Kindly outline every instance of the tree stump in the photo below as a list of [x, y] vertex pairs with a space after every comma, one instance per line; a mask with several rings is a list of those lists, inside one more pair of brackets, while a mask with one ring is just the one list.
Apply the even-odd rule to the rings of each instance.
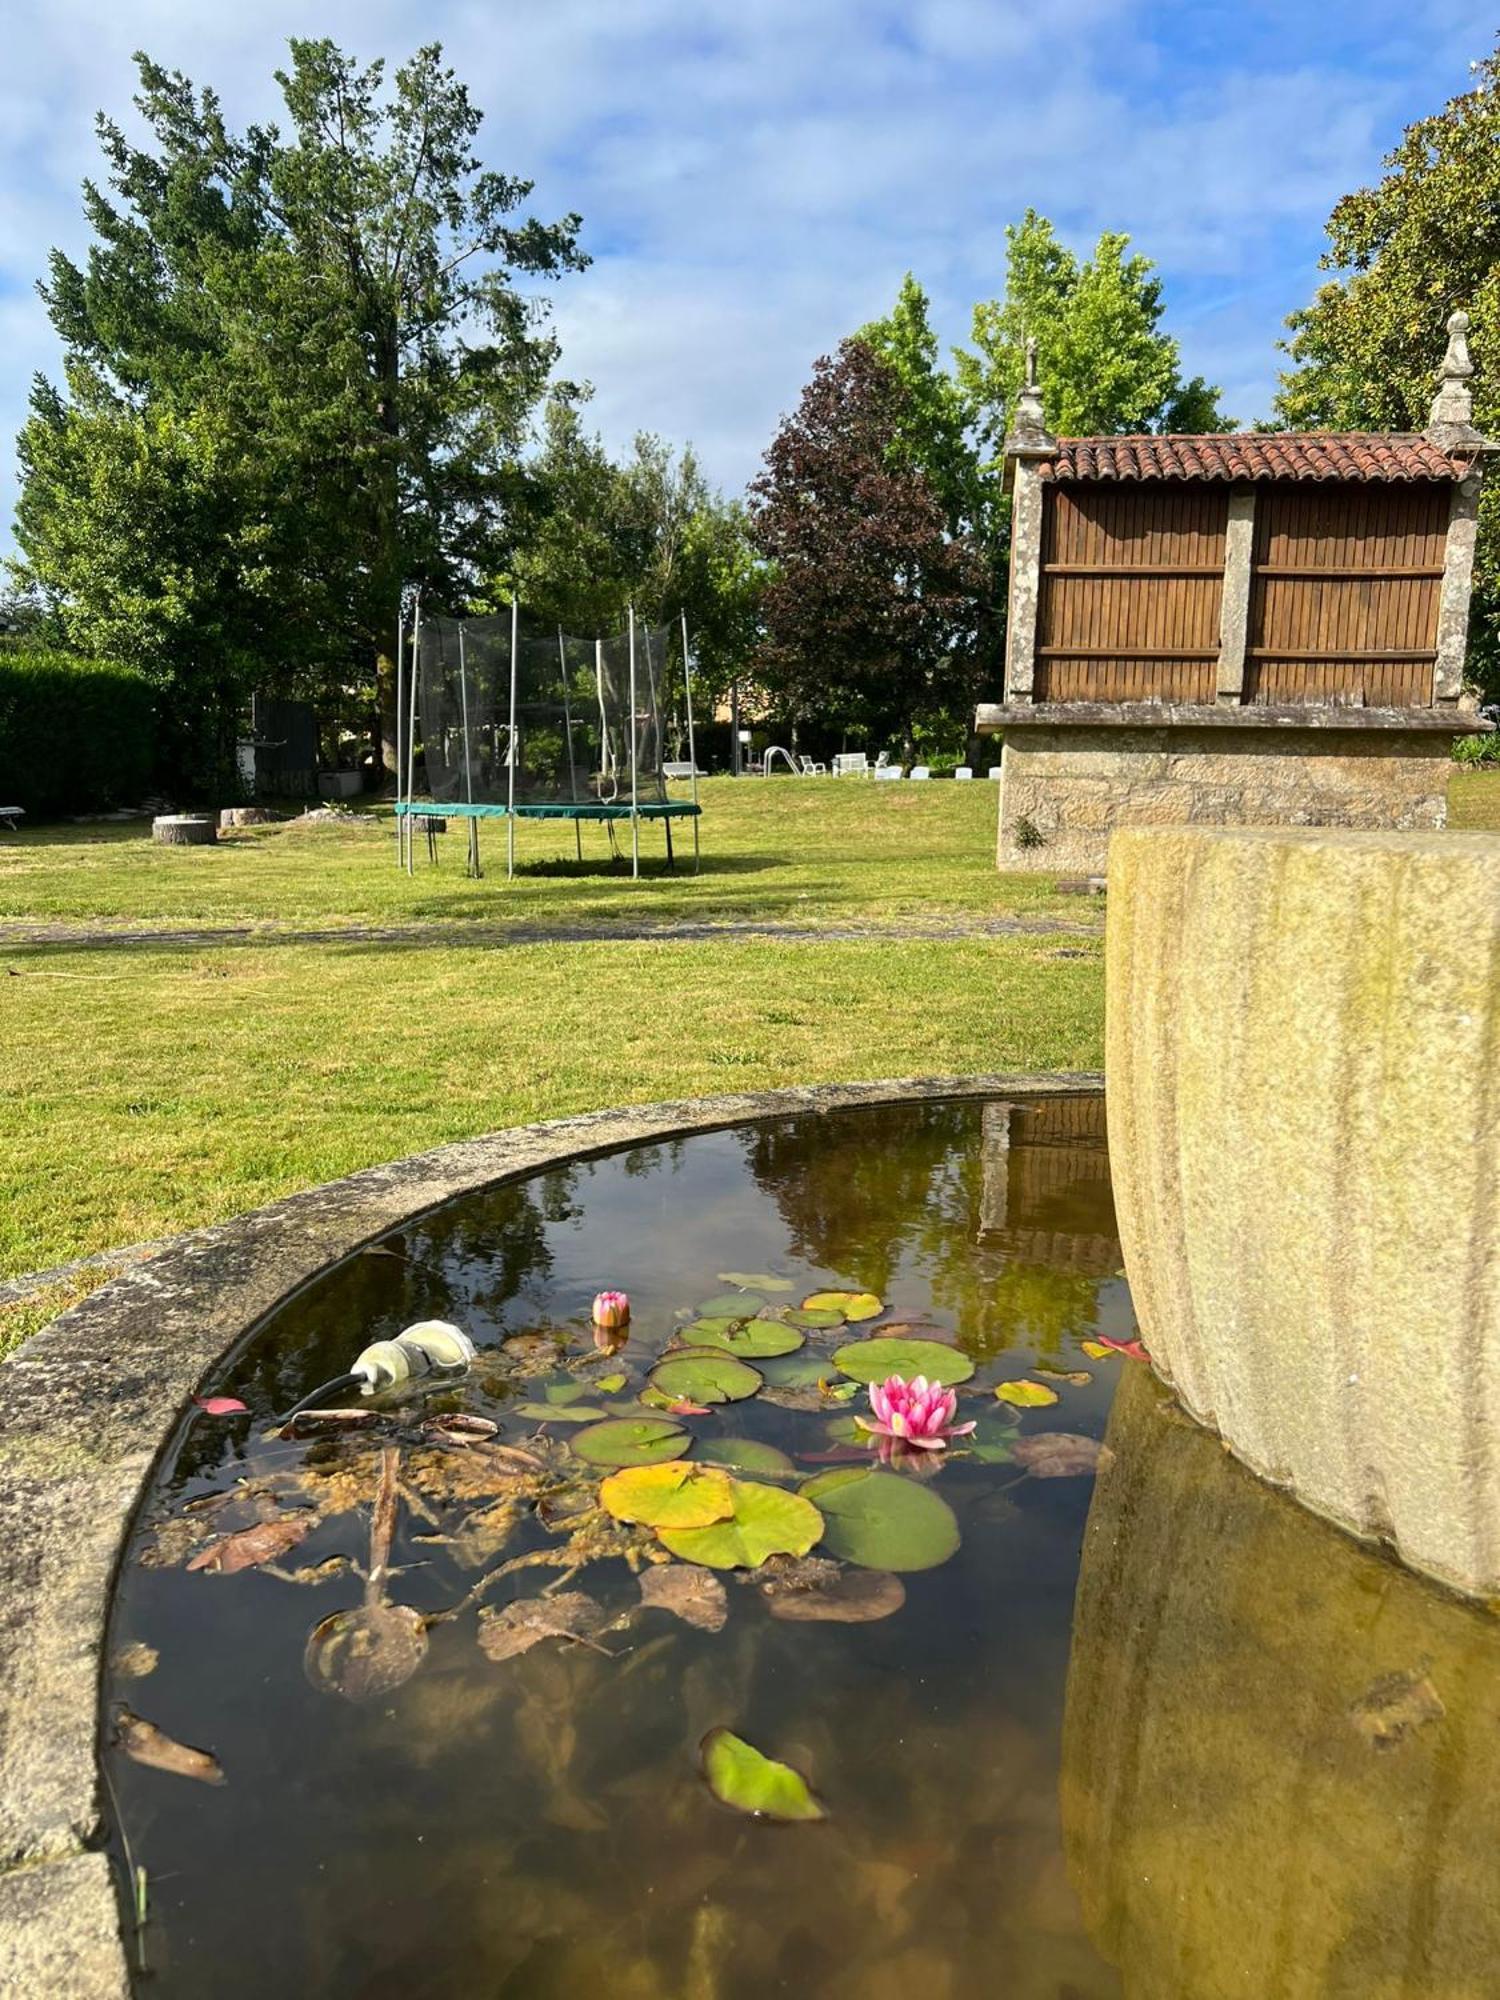
[[217, 827], [212, 815], [163, 815], [152, 819], [152, 836], [155, 843], [165, 845], [200, 845], [215, 844], [217, 839]]

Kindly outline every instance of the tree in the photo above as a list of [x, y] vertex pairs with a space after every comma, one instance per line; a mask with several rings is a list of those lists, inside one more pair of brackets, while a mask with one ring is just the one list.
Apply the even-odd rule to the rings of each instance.
[[1004, 299], [975, 304], [972, 326], [973, 351], [957, 350], [958, 377], [982, 434], [994, 450], [1003, 437], [1024, 377], [1026, 339], [1035, 337], [1048, 426], [1059, 434], [1088, 435], [1144, 431], [1201, 433], [1227, 430], [1234, 426], [1217, 408], [1218, 391], [1198, 377], [1182, 382], [1178, 341], [1161, 329], [1162, 285], [1149, 258], [1126, 254], [1130, 237], [1112, 232], [1101, 235], [1092, 258], [1081, 262], [1058, 240], [1050, 222], [1029, 208], [1020, 223], [1007, 227], [1007, 279]]
[[518, 546], [508, 574], [496, 580], [493, 596], [507, 598], [513, 588], [528, 615], [585, 637], [620, 630], [630, 607], [650, 623], [666, 622], [686, 613], [703, 703], [717, 699], [743, 668], [757, 637], [760, 576], [743, 507], [724, 500], [710, 487], [690, 446], [679, 454], [658, 436], [640, 433], [626, 462], [615, 464], [598, 436], [585, 433], [576, 398], [557, 396], [547, 402], [542, 449], [527, 467], [529, 489], [523, 521], [518, 511]]
[[911, 273], [906, 274], [891, 314], [868, 324], [858, 335], [892, 369], [900, 388], [900, 404], [890, 459], [895, 466], [921, 471], [943, 508], [948, 534], [967, 536], [986, 575], [973, 601], [969, 631], [960, 648], [983, 682], [992, 683], [1003, 677], [1006, 579], [1009, 547], [1009, 513], [995, 476], [984, 468], [971, 429], [974, 412], [960, 383], [939, 365], [939, 342], [931, 327], [929, 300]]
[[[548, 225], [520, 213], [532, 184], [482, 168], [472, 149], [482, 118], [435, 45], [421, 50], [386, 83], [382, 63], [360, 68], [328, 41], [294, 41], [281, 83], [290, 125], [229, 132], [214, 93], [137, 56], [147, 146], [137, 147], [106, 117], [98, 125], [112, 193], [86, 182], [83, 202], [96, 239], [82, 268], [55, 251], [43, 296], [66, 349], [65, 390], [38, 381], [22, 441], [21, 580], [41, 592], [77, 646], [143, 660], [185, 711], [210, 687], [222, 707], [252, 677], [272, 682], [290, 666], [364, 687], [375, 700], [374, 734], [392, 761], [396, 603], [403, 580], [422, 581], [434, 598], [456, 604], [494, 561], [512, 462], [556, 359], [556, 344], [514, 280], [581, 268], [576, 215]], [[130, 507], [155, 517], [164, 587], [156, 587]]]
[[[1476, 428], [1492, 437], [1500, 427], [1500, 52], [1499, 48], [1478, 67], [1475, 87], [1409, 127], [1386, 160], [1383, 180], [1340, 199], [1330, 215], [1324, 268], [1337, 273], [1304, 309], [1290, 316], [1291, 338], [1283, 344], [1294, 365], [1284, 374], [1275, 409], [1282, 424], [1290, 428], [1419, 429], [1426, 423], [1449, 315], [1457, 308], [1469, 312]], [[1482, 497], [1470, 633], [1469, 670], [1491, 696], [1500, 696], [1500, 490], [1493, 483]]]
[[857, 337], [818, 361], [795, 414], [783, 420], [766, 454], [765, 469], [752, 483], [752, 533], [759, 552], [772, 567], [763, 602], [765, 636], [754, 662], [758, 678], [793, 714], [899, 733], [908, 756], [918, 722], [965, 714], [974, 695], [972, 657], [964, 643], [984, 571], [969, 537], [949, 532], [943, 505], [924, 470], [901, 463], [900, 430], [907, 408], [895, 369]]

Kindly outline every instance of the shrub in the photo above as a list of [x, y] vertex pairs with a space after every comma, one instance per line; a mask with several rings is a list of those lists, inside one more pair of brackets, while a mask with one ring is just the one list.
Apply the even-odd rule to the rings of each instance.
[[0, 650], [0, 804], [18, 804], [37, 819], [138, 804], [151, 786], [155, 757], [155, 717], [152, 693], [142, 675], [128, 667], [97, 662], [24, 644]]
[[1454, 760], [1464, 765], [1477, 765], [1500, 764], [1500, 730], [1493, 733], [1469, 735], [1456, 738], [1453, 743], [1452, 754]]

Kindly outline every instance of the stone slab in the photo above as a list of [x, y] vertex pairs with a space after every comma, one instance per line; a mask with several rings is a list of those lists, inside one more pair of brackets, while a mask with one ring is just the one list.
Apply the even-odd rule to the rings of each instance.
[[0, 1876], [0, 1994], [7, 2000], [128, 2000], [130, 1989], [108, 1862], [102, 1854], [79, 1854], [62, 1861], [16, 1870]]
[[[0, 1370], [0, 1880], [45, 1932], [47, 1883], [58, 1884], [57, 1924], [75, 1921], [80, 1900], [94, 1907], [81, 1937], [115, 1927], [116, 1907], [108, 1870], [96, 1855], [88, 1869], [72, 1869], [102, 1832], [96, 1751], [98, 1679], [114, 1570], [153, 1465], [187, 1412], [188, 1401], [264, 1316], [324, 1267], [455, 1197], [582, 1156], [749, 1121], [909, 1100], [1060, 1095], [1098, 1090], [1098, 1076], [1003, 1075], [813, 1086], [644, 1105], [515, 1128], [361, 1172], [172, 1242], [159, 1255], [114, 1279], [29, 1341]], [[66, 1992], [69, 2000], [104, 2000], [120, 1991], [108, 1967], [80, 1958], [68, 1986], [0, 1991]], [[18, 1928], [13, 1941], [0, 1902], [0, 1953], [32, 1951]]]
[[1116, 1207], [1133, 1301], [1150, 1354], [1189, 1408], [1253, 1468], [1354, 1533], [1384, 1539], [1410, 1564], [1470, 1594], [1500, 1596], [1500, 836], [1277, 829], [1120, 829], [1111, 847], [1107, 944], [1108, 1128]]

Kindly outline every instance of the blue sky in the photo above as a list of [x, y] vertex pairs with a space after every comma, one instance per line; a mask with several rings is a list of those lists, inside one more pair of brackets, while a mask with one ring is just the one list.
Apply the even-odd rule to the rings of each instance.
[[595, 383], [594, 421], [613, 443], [644, 427], [696, 443], [713, 478], [734, 490], [751, 474], [778, 415], [793, 404], [813, 358], [888, 304], [908, 267], [928, 286], [943, 336], [963, 340], [972, 303], [1001, 289], [1004, 224], [1032, 204], [1081, 248], [1105, 228], [1125, 229], [1161, 267], [1186, 370], [1223, 384], [1227, 409], [1245, 422], [1269, 412], [1281, 319], [1313, 289], [1326, 214], [1339, 194], [1369, 181], [1405, 123], [1462, 90], [1490, 35], [1468, 0], [1264, 0], [1264, 4], [1134, 4], [1134, 0], [427, 0], [327, 0], [315, 8], [279, 0], [10, 0], [0, 107], [0, 533], [14, 498], [13, 442], [33, 369], [55, 372], [59, 355], [33, 288], [51, 245], [84, 248], [77, 186], [97, 166], [93, 113], [127, 114], [134, 47], [219, 89], [234, 122], [276, 114], [273, 76], [289, 34], [329, 34], [357, 55], [400, 58], [419, 42], [439, 38], [487, 115], [482, 145], [491, 164], [536, 178], [540, 213], [580, 209], [595, 265], [554, 292], [567, 372]]

